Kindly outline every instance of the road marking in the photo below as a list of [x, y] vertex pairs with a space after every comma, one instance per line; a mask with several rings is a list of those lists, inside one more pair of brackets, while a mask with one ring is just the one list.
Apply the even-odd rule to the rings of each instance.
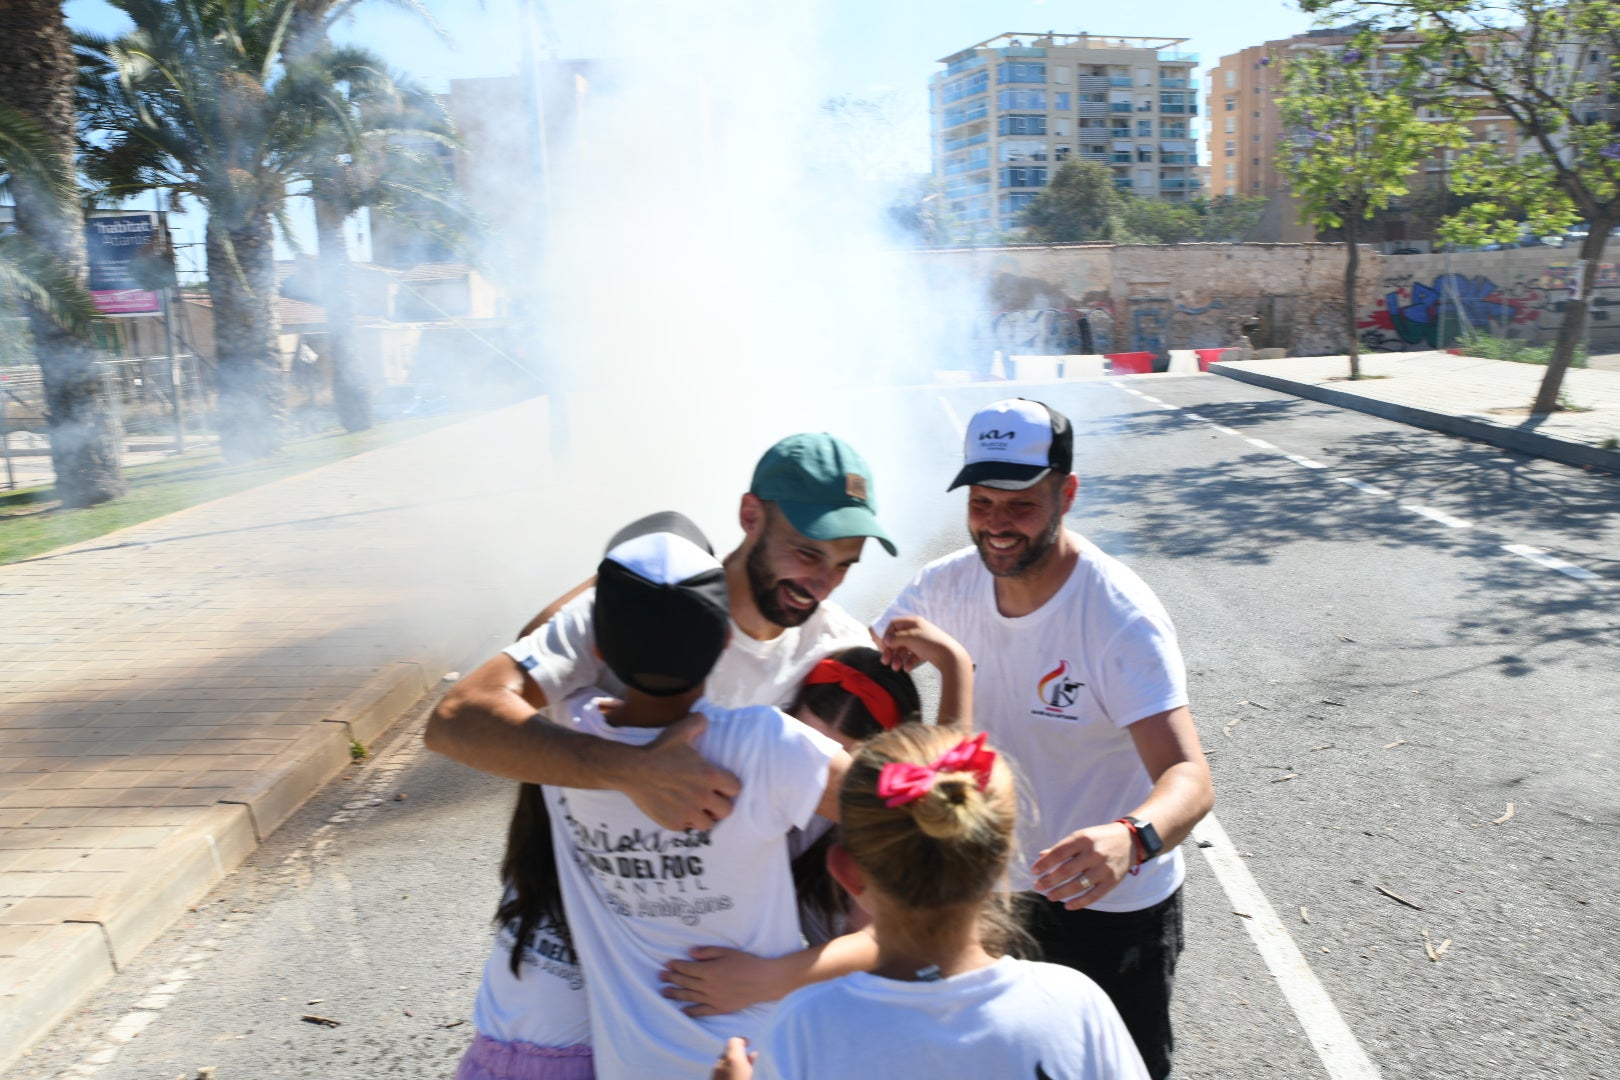
[[1435, 509], [1417, 504], [1401, 503], [1401, 508], [1419, 515], [1451, 528], [1472, 528], [1473, 522], [1455, 517]]
[[965, 434], [965, 426], [946, 397], [940, 394], [938, 400], [948, 419], [960, 438]]
[[1192, 834], [1235, 910], [1251, 916], [1241, 920], [1332, 1080], [1378, 1080], [1379, 1074], [1297, 946], [1212, 812], [1193, 828]]
[[1264, 440], [1250, 437], [1244, 437], [1245, 441], [1258, 448], [1274, 450], [1279, 449], [1274, 445]]
[[1391, 493], [1386, 490], [1364, 482], [1352, 477], [1335, 475], [1333, 479], [1338, 482], [1351, 486], [1364, 493], [1380, 497], [1390, 497]]
[[1239, 436], [1239, 432], [1235, 430], [1217, 423], [1211, 425], [1217, 430], [1229, 435]]
[[1549, 569], [1555, 570], [1577, 580], [1591, 580], [1599, 577], [1594, 572], [1551, 555], [1543, 550], [1532, 546], [1519, 544], [1503, 544], [1503, 549]]
[[1186, 413], [1187, 417], [1200, 421], [1207, 422], [1207, 418], [1197, 412], [1187, 411]]
[[1325, 469], [1327, 466], [1310, 458], [1295, 454], [1285, 452], [1284, 455], [1287, 459], [1303, 467], [1311, 469]]

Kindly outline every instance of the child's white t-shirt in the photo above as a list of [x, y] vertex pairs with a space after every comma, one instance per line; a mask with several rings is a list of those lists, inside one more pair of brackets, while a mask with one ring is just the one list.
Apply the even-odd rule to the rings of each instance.
[[[769, 957], [797, 951], [801, 938], [786, 842], [788, 830], [809, 824], [825, 788], [837, 744], [772, 707], [722, 709], [703, 699], [694, 708], [709, 720], [694, 746], [704, 758], [733, 772], [742, 784], [730, 815], [708, 832], [663, 830], [619, 791], [545, 787], [568, 922], [586, 982], [596, 1074], [599, 1078], [707, 1077], [728, 1036], [757, 1039], [775, 1006], [766, 1004], [723, 1016], [694, 1019], [681, 1012], [682, 1003], [662, 997], [659, 974], [669, 960], [686, 958], [693, 946], [719, 945]], [[660, 729], [610, 726], [594, 692], [569, 699], [564, 721], [581, 732], [636, 746], [655, 740]]]
[[[1040, 852], [1081, 828], [1111, 823], [1142, 805], [1154, 786], [1127, 727], [1133, 722], [1187, 704], [1185, 669], [1172, 623], [1152, 591], [1132, 571], [1083, 538], [1077, 538], [1081, 556], [1069, 578], [1052, 598], [1029, 615], [1009, 619], [997, 610], [994, 579], [971, 546], [925, 566], [876, 623], [879, 633], [898, 615], [920, 615], [956, 638], [975, 662], [973, 727], [988, 733], [990, 745], [1013, 762], [1023, 779], [1019, 815], [1019, 851], [1009, 870], [1014, 891], [1032, 887], [1028, 868]], [[1169, 898], [1185, 877], [1180, 849], [1171, 849], [1122, 881], [1091, 909], [1117, 912], [1141, 910]]]
[[937, 981], [902, 982], [862, 972], [804, 988], [783, 999], [759, 1047], [757, 1080], [819, 1080], [836, 1077], [925, 1077], [929, 1080], [973, 1080], [1050, 1077], [1065, 1080], [1147, 1080], [1144, 1064], [1115, 1007], [1097, 985], [1078, 971], [1055, 965], [1003, 958], [988, 967]]
[[504, 1042], [521, 1041], [544, 1047], [568, 1047], [590, 1042], [590, 1025], [582, 972], [566, 933], [561, 933], [544, 919], [522, 953], [521, 977], [514, 976], [509, 962], [516, 931], [515, 921], [500, 927], [476, 997], [473, 1019], [478, 1033]]

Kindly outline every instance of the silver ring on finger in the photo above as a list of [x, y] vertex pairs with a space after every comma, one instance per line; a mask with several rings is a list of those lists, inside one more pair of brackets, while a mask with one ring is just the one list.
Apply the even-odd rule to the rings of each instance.
[[1095, 883], [1083, 872], [1078, 876], [1078, 883], [1083, 891], [1089, 891], [1095, 887]]

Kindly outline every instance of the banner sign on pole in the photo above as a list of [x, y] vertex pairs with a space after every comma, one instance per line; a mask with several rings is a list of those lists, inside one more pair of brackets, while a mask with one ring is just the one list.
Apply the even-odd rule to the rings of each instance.
[[157, 212], [107, 212], [87, 217], [85, 227], [90, 289], [98, 312], [111, 316], [155, 316], [163, 313], [159, 291], [142, 289], [135, 275], [136, 258], [149, 258], [161, 253], [161, 234]]

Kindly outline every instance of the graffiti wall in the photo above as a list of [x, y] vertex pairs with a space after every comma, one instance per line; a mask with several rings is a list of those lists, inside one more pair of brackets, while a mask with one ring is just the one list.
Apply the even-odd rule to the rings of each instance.
[[[918, 252], [932, 276], [972, 284], [957, 294], [980, 297], [969, 349], [973, 354], [1036, 355], [1211, 348], [1250, 342], [1257, 348], [1283, 348], [1291, 355], [1335, 355], [1347, 350], [1343, 246], [1326, 244], [1247, 244], [1239, 245], [1089, 245]], [[1445, 255], [1385, 256], [1364, 249], [1357, 284], [1356, 331], [1363, 348], [1397, 352], [1449, 347], [1470, 327], [1539, 344], [1553, 340], [1575, 288], [1574, 253], [1548, 247]], [[1620, 241], [1615, 241], [1599, 268], [1588, 339], [1594, 351], [1620, 351]]]

